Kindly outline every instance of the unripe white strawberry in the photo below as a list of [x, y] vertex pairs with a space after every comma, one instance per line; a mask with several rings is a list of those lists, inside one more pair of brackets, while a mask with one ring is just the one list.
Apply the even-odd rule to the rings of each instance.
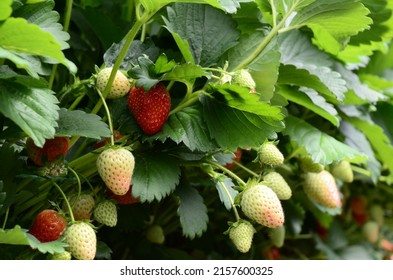
[[248, 70], [244, 69], [239, 69], [241, 70], [238, 70], [233, 73], [232, 82], [237, 84], [243, 87], [246, 87], [250, 89], [250, 91], [255, 92], [256, 84], [253, 78]]
[[[128, 79], [122, 72], [118, 70], [117, 72], [111, 88], [110, 91], [107, 96], [108, 99], [113, 99], [122, 97], [129, 93], [131, 86], [131, 85]], [[98, 90], [102, 93], [104, 90], [108, 82], [112, 69], [112, 67], [108, 67], [103, 69], [98, 73], [96, 81], [96, 86]]]
[[229, 230], [229, 237], [230, 239], [238, 250], [243, 253], [247, 253], [250, 249], [251, 247], [254, 234], [256, 231], [252, 224], [250, 222], [243, 220], [241, 220], [231, 225], [230, 229]]
[[273, 142], [264, 142], [258, 150], [258, 157], [261, 164], [265, 164], [270, 166], [272, 167], [276, 167], [284, 163], [284, 157], [280, 150], [277, 147]]
[[276, 193], [277, 197], [281, 200], [286, 200], [290, 199], [292, 195], [292, 191], [285, 179], [284, 179], [280, 173], [273, 171], [265, 175], [263, 178], [264, 181], [267, 185], [269, 187]]
[[347, 160], [343, 160], [338, 163], [332, 165], [330, 171], [333, 176], [338, 179], [343, 181], [344, 182], [350, 183], [353, 182], [354, 177], [352, 168], [350, 162], [346, 161]]
[[65, 251], [61, 253], [59, 253], [49, 254], [48, 257], [49, 260], [71, 260], [72, 256], [70, 252], [69, 251]]
[[[79, 197], [75, 194], [70, 197], [69, 202], [71, 206], [73, 214], [75, 220], [79, 221], [84, 220], [90, 220], [93, 212], [93, 209], [95, 205], [95, 201], [93, 195], [89, 193], [83, 193], [79, 195]], [[64, 211], [67, 211], [67, 206], [64, 202], [63, 207]]]
[[67, 228], [64, 234], [65, 242], [69, 245], [67, 249], [70, 251], [73, 257], [79, 260], [94, 260], [96, 253], [97, 241], [96, 234], [94, 230], [90, 224], [83, 222], [76, 222]]
[[340, 207], [341, 203], [340, 193], [334, 178], [328, 171], [324, 170], [318, 173], [311, 172], [305, 173], [304, 179], [303, 188], [307, 196], [311, 199], [328, 208], [335, 208]]
[[276, 228], [282, 226], [284, 223], [284, 214], [281, 203], [274, 191], [268, 187], [260, 184], [257, 184], [246, 189], [242, 194], [240, 204], [242, 210], [246, 216], [260, 224], [267, 227], [272, 228]]
[[385, 221], [385, 212], [382, 206], [378, 204], [375, 204], [371, 205], [369, 210], [370, 216], [370, 218], [376, 222], [381, 227], [384, 225]]
[[102, 179], [106, 185], [114, 194], [118, 195], [122, 195], [126, 194], [130, 187], [135, 164], [134, 156], [130, 151], [124, 148], [120, 147], [121, 148], [110, 148], [102, 152], [97, 159], [96, 164], [98, 172]]
[[107, 226], [112, 227], [116, 226], [117, 222], [117, 209], [116, 205], [113, 201], [109, 200], [104, 200], [106, 201], [103, 201], [98, 204], [97, 205], [94, 210], [94, 217], [96, 221]]

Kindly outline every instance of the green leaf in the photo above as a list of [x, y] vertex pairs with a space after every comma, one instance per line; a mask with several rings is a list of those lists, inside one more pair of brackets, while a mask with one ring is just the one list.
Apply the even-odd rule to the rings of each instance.
[[340, 131], [345, 137], [345, 141], [344, 143], [355, 149], [360, 152], [362, 152], [366, 154], [368, 158], [367, 162], [365, 163], [367, 167], [371, 174], [371, 179], [374, 184], [377, 184], [379, 178], [381, 174], [381, 165], [375, 157], [375, 155], [370, 143], [366, 136], [361, 131], [357, 129], [347, 121], [343, 121], [340, 126]]
[[65, 57], [62, 51], [61, 46], [51, 34], [44, 31], [37, 25], [28, 23], [24, 18], [9, 18], [0, 25], [0, 47], [6, 50], [18, 53], [21, 53], [46, 57], [53, 59], [63, 64], [68, 67], [70, 67], [70, 62]]
[[181, 81], [185, 83], [189, 82], [187, 81], [192, 81], [198, 78], [205, 76], [207, 76], [207, 73], [203, 70], [201, 66], [195, 65], [191, 63], [187, 63], [185, 64], [177, 65], [173, 67], [172, 71], [171, 71], [167, 73], [162, 76], [161, 80], [166, 80]]
[[283, 96], [288, 100], [295, 103], [300, 105], [314, 112], [329, 121], [333, 124], [338, 127], [340, 122], [340, 119], [337, 111], [332, 104], [328, 103], [322, 96], [312, 89], [303, 87], [296, 89], [291, 87], [283, 86], [278, 89], [277, 93]]
[[185, 44], [183, 40], [187, 40], [187, 43], [191, 51], [194, 61], [186, 60], [190, 62], [207, 67], [216, 64], [223, 53], [235, 44], [239, 36], [239, 31], [236, 30], [236, 24], [229, 15], [221, 11], [205, 5], [185, 4], [176, 4], [167, 8], [167, 17], [165, 20], [166, 27], [171, 34], [177, 34], [175, 39], [182, 44], [178, 47], [183, 51], [186, 59], [188, 56], [188, 52], [184, 52]]
[[235, 150], [239, 147], [256, 147], [262, 144], [267, 139], [275, 139], [277, 136], [276, 132], [282, 130], [284, 126], [283, 122], [277, 120], [272, 122], [271, 119], [255, 114], [239, 110], [228, 106], [224, 103], [214, 98], [204, 95], [200, 98], [203, 105], [203, 115], [211, 135], [215, 139], [219, 146], [224, 149]]
[[135, 168], [132, 180], [133, 188], [133, 195], [138, 198], [143, 202], [150, 202], [157, 199], [159, 201], [168, 195], [173, 192], [179, 182], [180, 171], [180, 167], [177, 160], [171, 156], [163, 153], [151, 151], [140, 155], [135, 155]]
[[375, 254], [372, 249], [368, 250], [364, 247], [366, 246], [358, 245], [354, 245], [346, 247], [338, 252], [339, 258], [341, 260], [375, 260], [378, 259], [374, 256]]
[[[326, 53], [324, 53], [311, 44], [307, 36], [299, 31], [292, 31], [280, 36], [280, 41], [281, 63], [285, 65], [292, 65], [299, 69], [307, 70], [312, 75], [317, 77], [328, 89], [335, 96], [338, 101], [343, 101], [347, 89], [345, 80], [343, 80], [340, 74], [332, 69], [333, 61]], [[324, 90], [323, 94], [327, 94], [326, 90]], [[306, 84], [304, 86], [311, 87]], [[306, 80], [305, 83], [309, 83]]]
[[[355, 35], [364, 30], [369, 28], [372, 23], [372, 19], [368, 17], [369, 11], [363, 4], [356, 0], [318, 0], [305, 7], [295, 15], [290, 24], [291, 28], [295, 28], [298, 29], [304, 26], [308, 26], [316, 34], [322, 30], [323, 30], [325, 34], [328, 34], [340, 43], [344, 41], [347, 37]], [[323, 46], [325, 42], [319, 40], [319, 44]]]
[[238, 3], [242, 1], [230, 0], [142, 0], [140, 1], [146, 10], [151, 12], [156, 11], [168, 4], [173, 3], [181, 3], [186, 2], [184, 3], [206, 4], [210, 5], [213, 7], [220, 9], [222, 9], [229, 13], [235, 13], [240, 6]]
[[34, 79], [25, 79], [20, 81], [14, 81], [11, 79], [0, 79], [0, 112], [5, 116], [14, 122], [29, 136], [33, 139], [36, 145], [42, 147], [46, 139], [53, 138], [57, 125], [58, 115], [58, 100], [52, 91], [48, 89], [36, 87]]
[[12, 9], [11, 5], [13, 1], [14, 0], [4, 0], [0, 2], [0, 21], [2, 21], [8, 18], [12, 13]]
[[68, 244], [64, 242], [65, 241], [61, 238], [57, 240], [49, 242], [46, 242], [42, 243], [32, 235], [26, 232], [26, 236], [28, 240], [29, 244], [32, 249], [36, 249], [40, 251], [40, 252], [44, 254], [49, 253], [49, 254], [60, 253], [64, 252], [65, 248], [66, 246], [67, 248]]
[[197, 107], [188, 107], [170, 116], [160, 132], [154, 136], [163, 141], [165, 141], [165, 139], [169, 138], [178, 144], [182, 142], [192, 151], [196, 150], [204, 152], [212, 151], [218, 147], [211, 138], [209, 132], [205, 123], [201, 115], [201, 110], [200, 106]]
[[26, 234], [26, 230], [22, 229], [19, 225], [17, 225], [12, 229], [5, 230], [1, 229], [0, 230], [0, 244], [22, 245], [29, 245], [29, 241], [27, 238]]
[[393, 174], [393, 148], [392, 144], [390, 140], [387, 136], [384, 131], [380, 126], [369, 121], [358, 118], [350, 118], [348, 121], [355, 127], [361, 131], [366, 136], [373, 148], [376, 153], [376, 155], [389, 170]]
[[283, 132], [283, 134], [289, 136], [291, 140], [295, 142], [300, 146], [304, 147], [314, 162], [319, 163], [326, 166], [335, 161], [339, 161], [343, 159], [347, 159], [353, 162], [363, 162], [367, 160], [366, 155], [353, 149], [345, 144], [337, 140], [331, 136], [321, 131], [302, 120], [292, 116], [288, 116], [286, 119], [286, 128]]
[[176, 193], [179, 198], [179, 206], [177, 212], [180, 218], [180, 222], [183, 230], [183, 235], [191, 239], [201, 236], [203, 232], [207, 230], [207, 224], [209, 219], [207, 213], [207, 208], [203, 201], [203, 199], [197, 190], [187, 185], [181, 185], [176, 189]]
[[339, 64], [336, 64], [336, 68], [335, 66], [336, 71], [340, 73], [343, 78], [346, 82], [346, 84], [347, 88], [353, 92], [360, 100], [361, 98], [362, 103], [377, 103], [375, 102], [386, 100], [386, 97], [382, 94], [376, 91], [371, 89], [366, 85], [361, 82], [358, 75], [347, 69], [343, 66]]
[[230, 178], [226, 177], [222, 178], [218, 178], [216, 181], [216, 186], [219, 196], [220, 200], [228, 211], [232, 209], [232, 205], [234, 200], [236, 196], [239, 192], [233, 188], [235, 185]]
[[97, 115], [93, 114], [89, 114], [83, 111], [78, 110], [70, 111], [65, 108], [60, 108], [59, 113], [58, 127], [56, 130], [56, 135], [70, 136], [79, 136], [91, 138], [95, 139], [99, 139], [102, 137], [109, 137], [111, 134], [107, 124], [103, 122], [101, 118]]

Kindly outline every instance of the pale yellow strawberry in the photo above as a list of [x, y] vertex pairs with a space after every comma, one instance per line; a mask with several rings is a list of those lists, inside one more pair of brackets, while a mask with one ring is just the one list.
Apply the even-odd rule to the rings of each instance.
[[[111, 88], [110, 91], [107, 96], [108, 99], [113, 99], [122, 97], [129, 93], [131, 86], [131, 85], [128, 79], [122, 72], [118, 70], [117, 72]], [[102, 93], [104, 90], [108, 82], [110, 75], [112, 71], [112, 67], [108, 67], [103, 69], [98, 73], [96, 81], [96, 86], [98, 90]]]

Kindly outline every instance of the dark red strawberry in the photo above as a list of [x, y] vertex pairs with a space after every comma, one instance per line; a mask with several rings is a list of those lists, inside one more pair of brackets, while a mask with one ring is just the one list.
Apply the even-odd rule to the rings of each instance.
[[107, 190], [107, 195], [112, 198], [116, 200], [120, 205], [130, 204], [139, 203], [140, 201], [139, 199], [132, 196], [132, 186], [131, 186], [127, 193], [123, 195], [117, 195], [112, 192], [108, 187]]
[[240, 162], [242, 155], [243, 152], [241, 148], [238, 148], [234, 153], [235, 156], [232, 163], [230, 163], [226, 164], [225, 167], [229, 169], [234, 168], [232, 167], [236, 164], [233, 163], [235, 160], [236, 162]]
[[28, 138], [26, 142], [26, 147], [27, 153], [30, 159], [38, 166], [44, 166], [48, 162], [50, 163], [62, 156], [64, 157], [67, 153], [69, 148], [69, 141], [67, 137], [55, 137], [52, 139], [47, 139], [43, 147], [41, 148], [35, 145], [35, 144], [31, 138]]
[[51, 209], [45, 209], [38, 214], [35, 219], [32, 226], [29, 231], [29, 233], [36, 237], [40, 242], [48, 242], [57, 240], [62, 234], [67, 225], [66, 219], [56, 211]]
[[131, 112], [134, 116], [136, 121], [146, 135], [153, 135], [160, 131], [167, 119], [170, 111], [171, 99], [169, 94], [166, 88], [162, 83], [158, 83], [153, 87], [150, 90], [146, 91], [142, 87], [138, 88], [134, 87], [130, 90], [130, 93], [128, 97], [128, 107]]

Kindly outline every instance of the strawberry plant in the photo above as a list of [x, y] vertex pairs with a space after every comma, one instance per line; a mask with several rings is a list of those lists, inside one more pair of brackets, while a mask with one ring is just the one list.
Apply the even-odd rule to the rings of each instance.
[[[385, 0], [199, 0], [115, 1], [67, 0], [0, 0], [0, 159], [0, 259], [229, 259], [391, 259], [393, 238], [393, 128], [391, 123], [393, 76], [393, 2]], [[40, 239], [31, 226], [43, 210], [60, 212], [66, 224], [61, 232], [55, 228], [49, 231], [58, 238]], [[80, 247], [86, 241], [89, 247]]]

